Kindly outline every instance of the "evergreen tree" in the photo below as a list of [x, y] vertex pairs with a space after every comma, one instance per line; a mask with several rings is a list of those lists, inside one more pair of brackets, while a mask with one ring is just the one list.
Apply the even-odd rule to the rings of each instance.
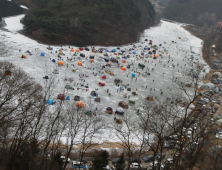
[[91, 170], [104, 170], [104, 167], [109, 164], [108, 161], [108, 159], [109, 155], [107, 151], [103, 151], [100, 155], [96, 156], [93, 157], [92, 166], [90, 169]]
[[124, 153], [120, 156], [120, 160], [116, 163], [116, 170], [124, 170], [126, 166], [125, 163], [124, 157]]

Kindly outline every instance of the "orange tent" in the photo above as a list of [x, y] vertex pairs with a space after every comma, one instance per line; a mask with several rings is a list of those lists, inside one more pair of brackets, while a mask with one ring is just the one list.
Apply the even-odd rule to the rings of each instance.
[[116, 53], [114, 53], [114, 55], [119, 55]]
[[154, 56], [157, 58], [158, 58], [158, 55], [155, 54]]
[[82, 62], [78, 62], [78, 65], [81, 66], [82, 64]]
[[71, 52], [74, 52], [74, 49], [72, 47]]
[[94, 62], [94, 59], [91, 59], [90, 61], [91, 63]]
[[26, 58], [26, 55], [22, 55], [22, 58]]
[[80, 52], [80, 50], [78, 49], [76, 49], [75, 52]]
[[124, 71], [125, 71], [125, 67], [122, 67], [121, 70]]
[[124, 60], [122, 60], [122, 63], [126, 63], [126, 61]]
[[58, 62], [59, 65], [63, 65], [63, 62], [61, 61]]
[[82, 107], [84, 107], [84, 103], [82, 101], [78, 101], [76, 105], [78, 107], [84, 108]]

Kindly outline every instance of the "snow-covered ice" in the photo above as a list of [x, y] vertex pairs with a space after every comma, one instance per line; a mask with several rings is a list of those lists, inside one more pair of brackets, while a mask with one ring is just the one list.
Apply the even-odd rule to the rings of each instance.
[[29, 9], [25, 6], [24, 5], [20, 5], [20, 7], [28, 10]]
[[4, 20], [6, 24], [5, 29], [12, 31], [18, 31], [23, 29], [23, 25], [24, 24], [20, 23], [20, 21], [25, 15], [26, 14], [22, 14], [20, 15], [14, 16], [6, 18], [3, 18], [3, 20]]
[[[70, 99], [73, 100], [74, 96], [79, 95], [82, 101], [86, 103], [91, 102], [94, 106], [103, 110], [108, 121], [113, 121], [114, 115], [108, 115], [105, 111], [106, 107], [112, 107], [114, 110], [118, 108], [118, 102], [131, 100], [136, 102], [134, 106], [129, 107], [142, 108], [142, 104], [140, 100], [150, 95], [155, 96], [159, 96], [162, 89], [164, 98], [168, 97], [172, 83], [172, 76], [182, 76], [180, 71], [192, 68], [188, 65], [193, 54], [195, 60], [204, 64], [206, 72], [201, 74], [208, 72], [209, 68], [202, 57], [202, 40], [193, 36], [187, 31], [181, 27], [181, 24], [177, 24], [164, 21], [163, 20], [159, 26], [146, 29], [138, 42], [127, 45], [120, 46], [118, 51], [117, 47], [111, 47], [94, 46], [95, 50], [102, 48], [109, 50], [109, 52], [97, 53], [91, 51], [93, 47], [89, 46], [90, 51], [80, 51], [87, 56], [80, 58], [80, 53], [76, 56], [71, 52], [71, 48], [77, 49], [77, 47], [71, 45], [61, 46], [52, 45], [53, 50], [47, 50], [48, 45], [41, 44], [36, 41], [22, 35], [4, 31], [0, 31], [0, 35], [5, 37], [6, 44], [11, 48], [9, 55], [0, 59], [5, 60], [13, 63], [22, 69], [45, 88], [46, 80], [42, 77], [47, 76], [55, 78], [56, 85], [51, 98], [55, 101], [58, 94], [63, 93], [70, 96]], [[22, 30], [22, 25], [19, 20], [25, 16], [23, 14], [16, 17], [5, 18], [6, 26], [5, 28], [11, 31]], [[102, 59], [106, 53], [108, 54], [108, 58], [118, 58], [119, 64], [111, 62], [112, 66], [103, 68], [101, 67], [107, 63]], [[158, 59], [153, 59], [153, 54], [146, 56], [147, 52], [154, 50], [145, 39], [152, 40], [152, 45], [157, 45], [157, 51]], [[119, 90], [122, 85], [118, 86], [113, 82], [117, 78], [121, 79], [123, 83], [128, 84], [132, 91], [125, 90], [121, 91]], [[89, 93], [96, 89], [102, 102], [95, 102], [93, 97]], [[103, 141], [107, 140], [111, 141], [117, 141], [115, 137], [110, 138], [108, 134], [98, 140]], [[117, 49], [117, 54], [123, 50], [127, 51], [122, 55], [116, 55], [110, 50]], [[67, 83], [76, 89], [74, 90], [65, 90], [64, 88]], [[62, 59], [58, 59], [58, 53], [61, 48], [64, 55], [60, 55]], [[95, 56], [95, 60], [91, 64], [89, 57], [91, 55]], [[138, 67], [139, 63], [146, 65], [143, 70]], [[109, 70], [114, 73], [114, 77], [104, 71]], [[58, 65], [58, 61], [64, 61], [63, 67]], [[52, 74], [54, 69], [58, 69], [59, 74]], [[149, 72], [150, 76], [141, 76], [145, 72]], [[98, 82], [104, 82], [106, 86], [99, 86]], [[73, 78], [74, 82], [65, 81], [65, 79]], [[125, 59], [121, 57], [128, 55], [131, 57]], [[82, 61], [82, 66], [78, 66], [78, 61]], [[131, 95], [133, 90], [139, 95]], [[122, 66], [126, 68], [126, 72], [121, 70]], [[45, 56], [40, 56], [41, 52], [45, 52]], [[22, 55], [27, 55], [26, 59], [21, 58]], [[135, 72], [136, 74], [134, 79], [131, 75]], [[134, 117], [138, 116], [134, 113], [130, 113]], [[32, 55], [26, 53], [28, 49]], [[144, 50], [145, 47], [152, 49]], [[132, 54], [134, 50], [137, 54]], [[53, 58], [57, 62], [52, 62]], [[127, 63], [122, 63], [123, 59]], [[101, 78], [105, 75], [106, 79]], [[122, 97], [126, 94], [127, 98]], [[126, 67], [130, 64], [130, 68]], [[191, 53], [191, 50], [196, 53]], [[152, 92], [149, 91], [152, 87]], [[85, 87], [87, 84], [89, 87]], [[107, 88], [109, 92], [107, 94]], [[74, 68], [75, 72], [72, 71]], [[138, 57], [143, 56], [143, 58]]]

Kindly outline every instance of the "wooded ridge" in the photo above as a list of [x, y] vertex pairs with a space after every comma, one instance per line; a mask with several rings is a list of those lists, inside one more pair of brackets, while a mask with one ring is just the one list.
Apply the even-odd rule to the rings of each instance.
[[139, 34], [145, 29], [154, 24], [155, 20], [155, 10], [149, 0], [105, 0], [107, 1], [99, 0], [67, 0], [63, 1], [59, 0], [33, 0], [30, 5], [28, 13], [22, 21], [25, 26], [27, 33], [42, 41], [55, 44], [56, 43], [61, 43], [72, 44], [81, 46], [84, 45], [103, 45], [107, 44], [112, 45], [116, 45], [128, 43], [136, 41]]

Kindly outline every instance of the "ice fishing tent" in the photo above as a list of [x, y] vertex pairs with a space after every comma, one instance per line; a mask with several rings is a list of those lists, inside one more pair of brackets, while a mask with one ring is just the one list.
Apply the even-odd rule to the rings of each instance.
[[22, 55], [21, 59], [22, 58], [26, 58], [26, 55]]
[[145, 65], [140, 63], [137, 65], [143, 69], [144, 67], [145, 69]]
[[106, 79], [106, 78], [105, 74], [103, 77], [102, 75], [102, 79]]
[[54, 59], [52, 59], [52, 62], [56, 62], [56, 60]]
[[48, 78], [50, 77], [47, 76], [43, 77], [43, 79], [50, 79]]
[[115, 114], [122, 115], [124, 115], [124, 109], [122, 108], [118, 108], [115, 112]]
[[54, 69], [53, 74], [59, 74], [58, 69]]
[[86, 47], [85, 50], [86, 51], [90, 51], [90, 49]]
[[70, 100], [70, 97], [68, 96], [67, 95], [66, 100]]
[[111, 107], [107, 107], [105, 112], [109, 114], [113, 114], [113, 109]]
[[131, 53], [136, 54], [136, 52], [134, 51]]
[[125, 67], [122, 67], [121, 70], [124, 71], [125, 71]]
[[154, 101], [153, 97], [151, 96], [147, 96], [145, 99], [149, 101]]
[[81, 47], [78, 49], [81, 51], [85, 50]]
[[90, 95], [94, 96], [98, 96], [97, 95], [96, 91], [91, 91]]
[[128, 108], [128, 104], [126, 102], [122, 101], [121, 100], [118, 104], [120, 107], [128, 109], [126, 108]]
[[203, 85], [202, 84], [201, 89], [206, 90], [204, 89], [210, 90], [214, 90], [215, 89], [215, 85], [212, 83], [207, 83]]
[[5, 75], [10, 76], [12, 72], [10, 70], [6, 70], [4, 74]]
[[84, 105], [83, 101], [78, 101], [76, 105], [78, 107], [83, 108], [84, 106]]
[[57, 97], [57, 99], [61, 100], [65, 100], [65, 95], [63, 94], [59, 94]]
[[98, 85], [103, 86], [105, 86], [105, 83], [99, 82]]
[[80, 53], [81, 58], [82, 57], [85, 57], [85, 54], [84, 53]]
[[41, 52], [40, 56], [45, 56], [45, 53], [43, 52]]
[[79, 61], [78, 64], [80, 66], [82, 66], [82, 62]]
[[154, 54], [154, 57], [158, 58], [158, 55]]
[[109, 52], [109, 50], [107, 49], [105, 49], [105, 52]]
[[80, 52], [80, 50], [78, 49], [76, 49], [75, 52]]
[[120, 83], [122, 81], [118, 78], [117, 78], [113, 81], [116, 83]]
[[96, 102], [100, 102], [100, 98], [98, 97], [96, 97], [95, 100]]
[[53, 50], [53, 47], [48, 46], [47, 49], [49, 50]]
[[94, 56], [90, 55], [89, 59], [90, 57], [90, 59], [94, 59]]
[[52, 99], [48, 99], [47, 102], [47, 104], [52, 105], [53, 105], [53, 100]]
[[80, 101], [80, 96], [75, 96], [74, 99], [74, 101]]
[[57, 63], [62, 66], [64, 64], [62, 63], [64, 62], [60, 61]]
[[114, 49], [110, 52], [116, 52], [116, 49]]
[[74, 52], [75, 50], [73, 48], [69, 51]]
[[137, 75], [134, 73], [132, 73], [132, 77], [135, 77]]

